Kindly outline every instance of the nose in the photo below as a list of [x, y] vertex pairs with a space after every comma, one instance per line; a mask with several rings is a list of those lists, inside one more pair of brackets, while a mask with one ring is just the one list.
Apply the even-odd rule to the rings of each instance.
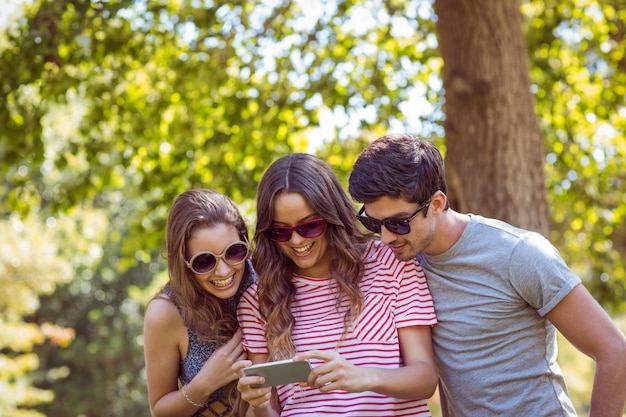
[[396, 239], [396, 234], [393, 233], [388, 230], [385, 226], [381, 226], [381, 230], [379, 235], [380, 237], [380, 241], [385, 244], [388, 244], [392, 242]]
[[290, 240], [291, 243], [295, 245], [297, 245], [305, 241], [306, 238], [302, 237], [299, 233], [294, 230], [292, 233]]
[[223, 258], [218, 258], [217, 260], [217, 264], [214, 271], [213, 272], [216, 276], [223, 277], [229, 276], [231, 274], [232, 270], [231, 266], [226, 263]]

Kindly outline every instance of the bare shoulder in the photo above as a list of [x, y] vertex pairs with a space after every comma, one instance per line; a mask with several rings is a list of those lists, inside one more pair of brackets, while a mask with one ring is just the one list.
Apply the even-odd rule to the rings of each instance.
[[174, 303], [169, 298], [163, 297], [165, 298], [156, 298], [150, 301], [147, 307], [145, 315], [145, 325], [148, 326], [162, 327], [169, 328], [170, 330], [184, 325], [181, 317]]

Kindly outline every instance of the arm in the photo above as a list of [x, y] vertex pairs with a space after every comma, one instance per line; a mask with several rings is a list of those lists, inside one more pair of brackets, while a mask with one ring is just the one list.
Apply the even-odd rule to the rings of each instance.
[[[233, 365], [239, 377], [237, 388], [247, 406], [245, 417], [278, 417], [281, 410], [276, 390], [270, 387], [253, 388], [252, 386], [265, 382], [262, 377], [254, 376], [249, 377], [244, 375], [242, 369], [251, 365], [268, 362], [269, 353], [258, 353], [248, 352], [248, 360], [237, 363]], [[260, 312], [257, 294], [257, 285], [253, 284], [241, 297], [237, 311], [238, 320], [243, 331], [244, 345], [249, 349], [262, 352], [267, 350], [267, 345], [265, 339], [265, 333], [266, 323]], [[254, 341], [251, 348], [250, 340]]]
[[398, 398], [412, 399], [417, 398], [422, 399], [432, 397], [437, 384], [437, 376], [434, 364], [434, 357], [432, 351], [430, 326], [413, 326], [399, 329], [400, 349], [406, 365], [394, 369], [356, 366], [349, 363], [337, 353], [315, 350], [295, 355], [294, 360], [317, 359], [326, 362], [314, 368], [308, 380], [309, 386], [316, 386], [322, 393], [334, 390], [344, 390], [352, 392], [371, 391]]
[[368, 390], [399, 398], [415, 398], [424, 399], [429, 398], [434, 394], [438, 381], [432, 348], [431, 335], [431, 328], [427, 326], [414, 326], [398, 329], [401, 352], [405, 365], [396, 369], [377, 369], [371, 374], [374, 378], [372, 387]]
[[[154, 417], [181, 416], [191, 416], [200, 408], [188, 401], [182, 391], [178, 389], [178, 375], [180, 359], [187, 353], [188, 341], [187, 330], [175, 306], [167, 300], [155, 299], [150, 304], [146, 312], [144, 328], [144, 345], [149, 399], [151, 412]], [[241, 345], [241, 332], [236, 332], [232, 339], [215, 351], [204, 364], [199, 372], [185, 388], [185, 392], [191, 401], [197, 404], [204, 404], [211, 393], [232, 381], [236, 380], [238, 375], [232, 368], [233, 363], [246, 357]]]
[[412, 395], [423, 399], [430, 398], [435, 392], [438, 382], [438, 376], [436, 370], [433, 350], [432, 348], [431, 327], [427, 326], [416, 326], [399, 329], [399, 334], [401, 354], [404, 359], [405, 367], [410, 369], [414, 376], [412, 376], [417, 392], [413, 392]]
[[602, 308], [589, 293], [582, 284], [579, 284], [552, 310], [546, 316], [572, 345], [594, 360], [596, 364], [591, 403], [590, 417], [622, 417], [626, 403], [626, 351], [626, 338]]
[[198, 411], [196, 407], [188, 403], [178, 388], [178, 369], [181, 356], [180, 350], [181, 346], [187, 338], [186, 330], [182, 320], [175, 307], [170, 301], [162, 299], [155, 299], [150, 302], [146, 311], [144, 323], [144, 352], [146, 368], [148, 394], [150, 410], [153, 417], [170, 416], [191, 416]]

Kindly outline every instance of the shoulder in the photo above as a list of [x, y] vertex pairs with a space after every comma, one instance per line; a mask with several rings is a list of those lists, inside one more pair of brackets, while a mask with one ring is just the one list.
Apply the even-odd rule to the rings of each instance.
[[478, 215], [470, 215], [470, 219], [469, 226], [473, 228], [476, 232], [492, 234], [498, 234], [503, 238], [507, 238], [513, 241], [538, 240], [543, 240], [547, 241], [547, 239], [540, 234], [536, 232], [518, 227], [504, 221], [492, 218], [489, 218]]
[[242, 294], [239, 301], [239, 306], [254, 305], [258, 305], [258, 282], [254, 282], [247, 288], [245, 290]]
[[469, 223], [472, 227], [474, 234], [482, 240], [491, 240], [497, 242], [499, 248], [516, 248], [513, 250], [532, 251], [544, 251], [549, 248], [555, 248], [548, 239], [539, 233], [529, 230], [520, 228], [500, 220], [480, 216], [472, 215]]
[[363, 260], [366, 262], [386, 262], [390, 254], [393, 256], [393, 252], [389, 248], [389, 247], [378, 240], [371, 240], [364, 245], [364, 249]]
[[163, 295], [163, 296], [155, 298], [148, 304], [145, 315], [145, 323], [146, 327], [151, 326], [149, 327], [173, 328], [184, 325], [182, 318], [178, 310], [172, 301], [167, 295]]
[[399, 260], [388, 246], [377, 240], [368, 243], [364, 255], [364, 259], [366, 274], [373, 271], [379, 273], [383, 271], [383, 270], [392, 275], [396, 275], [408, 272], [414, 273], [416, 269], [421, 269], [419, 262], [415, 258], [411, 261], [405, 261]]
[[[153, 369], [159, 368], [165, 368], [170, 369], [174, 376], [176, 374], [179, 362], [183, 351], [186, 355], [188, 340], [188, 332], [182, 318], [173, 302], [163, 293], [157, 297], [151, 300], [147, 307], [144, 320], [144, 325], [143, 340], [147, 366]], [[159, 369], [156, 373], [167, 372], [163, 369]], [[171, 375], [166, 377], [169, 379]]]
[[258, 291], [259, 284], [258, 281], [256, 281], [252, 283], [245, 289], [244, 294], [244, 295], [249, 296], [256, 295]]
[[[470, 235], [475, 248], [483, 252], [483, 256], [492, 259], [496, 256], [500, 261], [505, 260], [513, 268], [526, 268], [530, 265], [543, 265], [563, 262], [558, 249], [545, 237], [537, 232], [520, 228], [499, 220], [472, 215], [470, 222], [472, 227]], [[489, 252], [484, 248], [489, 245]]]
[[470, 220], [468, 224], [469, 227], [474, 228], [483, 232], [487, 232], [505, 234], [513, 236], [522, 236], [531, 233], [527, 230], [519, 228], [499, 219], [485, 217], [478, 215], [470, 214]]

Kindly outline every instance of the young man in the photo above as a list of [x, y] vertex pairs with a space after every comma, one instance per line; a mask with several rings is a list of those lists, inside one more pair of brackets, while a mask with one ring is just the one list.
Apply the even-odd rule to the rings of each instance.
[[438, 150], [429, 142], [405, 135], [387, 135], [376, 140], [358, 156], [349, 180], [349, 190], [354, 200], [365, 203], [358, 216], [366, 229], [380, 234], [380, 239], [391, 248], [398, 259], [407, 260], [417, 257], [425, 272], [439, 322], [433, 329], [433, 346], [440, 379], [440, 393], [444, 417], [531, 416], [576, 416], [562, 374], [557, 362], [556, 330], [560, 331], [574, 346], [594, 360], [596, 365], [590, 417], [622, 417], [626, 403], [626, 338], [565, 263], [555, 248], [540, 234], [516, 228], [504, 222], [475, 215], [458, 213], [448, 206], [443, 160]]

